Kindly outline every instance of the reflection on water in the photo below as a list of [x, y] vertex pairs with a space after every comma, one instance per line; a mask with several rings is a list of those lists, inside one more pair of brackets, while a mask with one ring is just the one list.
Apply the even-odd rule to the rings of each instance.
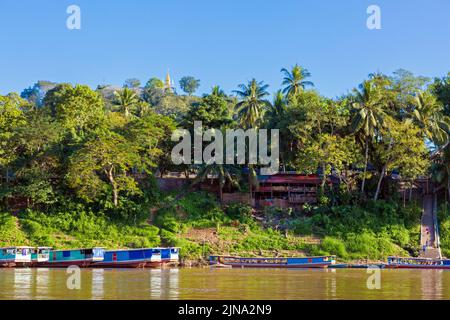
[[381, 289], [369, 290], [366, 285], [369, 275], [365, 269], [286, 270], [280, 269], [154, 269], [81, 269], [81, 290], [69, 290], [66, 284], [69, 276], [64, 269], [44, 269], [0, 269], [0, 299], [206, 299], [450, 299], [450, 270], [381, 270]]

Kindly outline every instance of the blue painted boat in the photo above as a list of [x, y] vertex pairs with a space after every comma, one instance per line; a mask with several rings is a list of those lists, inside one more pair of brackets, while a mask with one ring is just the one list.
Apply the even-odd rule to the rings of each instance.
[[174, 264], [179, 263], [179, 252], [180, 248], [178, 247], [170, 247], [168, 248], [156, 248], [159, 249], [161, 252], [161, 261], [166, 264]]
[[209, 264], [213, 266], [227, 266], [243, 268], [325, 268], [335, 264], [336, 260], [335, 256], [302, 257], [294, 258], [257, 258], [247, 257], [225, 256], [210, 256]]
[[85, 248], [83, 249], [55, 250], [50, 250], [48, 261], [37, 262], [37, 267], [66, 267], [75, 265], [81, 267], [89, 267], [95, 262], [99, 261], [103, 261], [105, 249], [101, 248]]
[[0, 267], [27, 267], [32, 265], [32, 259], [31, 254], [34, 247], [22, 246], [18, 246], [16, 247], [10, 247], [0, 248]]
[[400, 257], [388, 257], [388, 261], [385, 267], [388, 268], [411, 269], [450, 269], [450, 260], [446, 259], [438, 259], [422, 258]]
[[92, 264], [92, 267], [115, 268], [134, 268], [155, 267], [161, 265], [161, 250], [158, 248], [142, 248], [140, 249], [131, 249], [109, 250], [104, 252], [104, 259], [101, 261], [97, 261]]

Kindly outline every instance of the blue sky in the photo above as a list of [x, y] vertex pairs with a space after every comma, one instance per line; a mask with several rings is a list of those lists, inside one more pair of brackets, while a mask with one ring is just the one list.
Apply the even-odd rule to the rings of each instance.
[[[122, 85], [125, 79], [135, 77], [144, 82], [152, 76], [163, 78], [169, 69], [176, 82], [184, 75], [192, 75], [202, 80], [199, 93], [208, 92], [213, 85], [218, 84], [228, 92], [254, 77], [269, 84], [272, 94], [280, 87], [281, 79], [280, 69], [298, 63], [306, 67], [312, 74], [312, 80], [322, 94], [332, 97], [345, 93], [358, 84], [371, 72], [378, 71], [389, 73], [399, 68], [407, 69], [418, 75], [443, 76], [450, 70], [450, 0], [347, 0], [285, 1], [259, 0], [173, 0], [169, 1], [137, 0], [117, 1], [95, 0], [0, 0], [0, 93], [17, 92], [39, 80], [88, 84], [93, 87], [99, 84], [113, 84]], [[66, 7], [76, 3], [81, 9], [81, 30], [67, 30], [66, 25]], [[382, 30], [370, 30], [366, 28], [367, 8], [371, 3], [381, 7]]]

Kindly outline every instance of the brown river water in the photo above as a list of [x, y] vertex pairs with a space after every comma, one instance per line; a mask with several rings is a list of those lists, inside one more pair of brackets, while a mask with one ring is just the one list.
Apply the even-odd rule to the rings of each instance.
[[231, 299], [236, 300], [255, 299], [274, 300], [295, 299], [450, 299], [450, 270], [382, 270], [377, 274], [370, 274], [364, 269], [221, 269], [203, 268], [161, 269], [80, 269], [78, 278], [76, 274], [68, 274], [65, 269], [43, 269], [0, 269], [0, 299], [136, 299], [140, 300], [155, 299]]

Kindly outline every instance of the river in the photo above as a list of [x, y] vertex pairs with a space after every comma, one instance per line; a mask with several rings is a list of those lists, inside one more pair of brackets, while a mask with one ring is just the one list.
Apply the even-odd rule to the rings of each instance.
[[65, 269], [0, 269], [0, 299], [184, 299], [275, 299], [279, 300], [290, 299], [450, 299], [450, 270], [382, 270], [378, 273], [370, 274], [364, 269], [221, 269], [199, 268], [165, 269], [82, 269], [72, 274], [68, 274]]

